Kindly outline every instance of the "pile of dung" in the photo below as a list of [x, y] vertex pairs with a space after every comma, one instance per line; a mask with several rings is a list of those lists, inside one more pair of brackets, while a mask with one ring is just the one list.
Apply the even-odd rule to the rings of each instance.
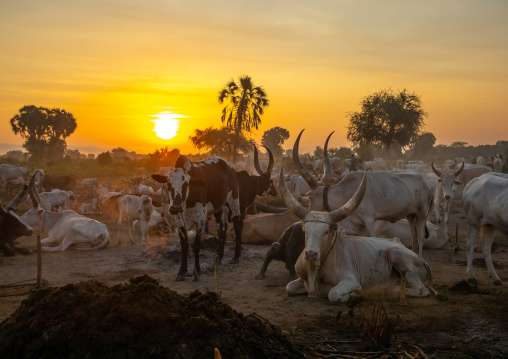
[[146, 275], [131, 279], [129, 284], [121, 284], [111, 287], [96, 281], [87, 281], [58, 288], [52, 287], [39, 290], [30, 295], [13, 315], [0, 324], [0, 358], [48, 358], [52, 357], [83, 358], [213, 358], [214, 348], [218, 348], [224, 358], [303, 358], [302, 354], [294, 347], [282, 330], [255, 314], [243, 315], [220, 301], [215, 293], [194, 291], [188, 295], [182, 295], [162, 286], [154, 279]]

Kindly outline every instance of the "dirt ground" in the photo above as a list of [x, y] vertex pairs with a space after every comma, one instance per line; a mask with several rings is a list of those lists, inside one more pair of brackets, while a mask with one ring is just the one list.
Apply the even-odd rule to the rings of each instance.
[[[479, 284], [476, 289], [460, 282], [466, 278], [466, 257], [465, 246], [466, 224], [460, 202], [456, 200], [453, 205], [450, 223], [452, 242], [440, 250], [424, 250], [424, 257], [432, 268], [435, 288], [440, 295], [427, 298], [408, 298], [406, 305], [400, 305], [398, 299], [377, 293], [367, 293], [361, 297], [366, 299], [355, 306], [351, 304], [330, 304], [326, 298], [288, 297], [284, 289], [290, 277], [283, 263], [275, 261], [269, 267], [265, 279], [255, 281], [254, 277], [259, 270], [268, 246], [244, 245], [240, 265], [227, 264], [232, 255], [232, 246], [230, 242], [223, 261], [219, 268], [218, 285], [222, 301], [243, 314], [257, 313], [285, 331], [304, 349], [308, 347], [318, 348], [314, 354], [307, 352], [307, 357], [347, 357], [347, 352], [361, 340], [365, 321], [370, 315], [374, 304], [383, 306], [393, 328], [391, 350], [400, 354], [407, 350], [408, 357], [421, 357], [425, 355], [438, 358], [475, 358], [508, 357], [508, 248], [499, 246], [493, 254], [498, 274], [505, 285], [494, 286], [486, 269], [479, 259], [475, 269]], [[174, 233], [166, 241], [151, 235], [147, 247], [142, 249], [139, 238], [136, 245], [126, 244], [128, 236], [125, 224], [120, 228], [124, 244], [118, 247], [116, 237], [117, 227], [115, 214], [111, 213], [96, 219], [107, 223], [112, 239], [105, 249], [94, 251], [70, 249], [64, 252], [43, 253], [42, 276], [49, 286], [60, 286], [92, 279], [111, 285], [128, 282], [130, 278], [146, 274], [156, 279], [164, 286], [181, 293], [190, 293], [197, 289], [203, 292], [218, 290], [213, 268], [214, 252], [210, 249], [204, 249], [202, 259], [202, 282], [192, 282], [190, 275], [185, 282], [174, 282], [179, 264], [179, 241]], [[0, 254], [0, 286], [32, 283], [36, 280], [37, 254], [5, 257]], [[9, 317], [27, 296], [32, 287], [27, 286], [0, 288], [0, 322]], [[19, 244], [36, 251], [36, 237], [18, 239]], [[355, 357], [379, 356], [381, 352], [366, 352]], [[455, 244], [455, 222], [459, 225], [458, 247]], [[189, 272], [192, 272], [193, 260], [189, 260]], [[476, 257], [481, 258], [481, 253], [476, 252]]]

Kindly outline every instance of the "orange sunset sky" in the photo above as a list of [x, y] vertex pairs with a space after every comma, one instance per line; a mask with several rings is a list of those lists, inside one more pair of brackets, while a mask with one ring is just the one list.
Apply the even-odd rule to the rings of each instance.
[[[218, 91], [232, 78], [250, 74], [255, 85], [264, 87], [270, 101], [260, 127], [252, 136], [259, 142], [264, 131], [276, 126], [287, 128], [292, 135], [283, 148], [291, 147], [299, 130], [307, 128], [301, 143], [304, 150], [323, 144], [328, 132], [337, 131], [331, 140], [331, 147], [350, 146], [346, 138], [346, 113], [359, 110], [360, 98], [383, 89], [407, 89], [421, 95], [424, 109], [428, 112], [425, 130], [434, 133], [439, 145], [461, 140], [473, 145], [494, 143], [499, 140], [508, 140], [508, 0], [409, 1], [405, 0], [311, 1], [226, 1], [104, 0], [90, 1], [20, 0], [0, 2], [0, 153], [20, 148], [23, 140], [12, 132], [9, 121], [25, 105], [64, 108], [77, 119], [78, 128], [67, 140], [68, 148], [97, 153], [117, 146], [147, 154], [162, 146], [177, 147], [184, 153], [195, 152], [188, 140], [194, 129], [220, 125], [221, 106], [217, 101]], [[155, 135], [153, 116], [164, 111], [181, 115], [178, 134], [166, 141]]]

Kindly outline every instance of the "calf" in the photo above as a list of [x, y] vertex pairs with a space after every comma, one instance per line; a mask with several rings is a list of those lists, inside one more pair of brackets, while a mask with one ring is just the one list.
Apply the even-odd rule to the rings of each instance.
[[[68, 191], [55, 189], [50, 192], [44, 192], [38, 195], [40, 199], [39, 206], [48, 211], [56, 211], [61, 209], [64, 210], [68, 209], [69, 205], [69, 201], [72, 200], [76, 203], [76, 199], [74, 194], [72, 191]], [[29, 195], [26, 200], [26, 203], [31, 203], [31, 198]]]
[[39, 206], [40, 201], [40, 197], [34, 182], [34, 177], [32, 177], [28, 189], [32, 202], [32, 208], [20, 217], [24, 221], [36, 230], [48, 232], [48, 237], [41, 240], [41, 244], [57, 243], [57, 247], [49, 247], [43, 246], [41, 250], [48, 251], [63, 251], [73, 244], [84, 244], [93, 245], [98, 242], [94, 247], [77, 248], [82, 250], [91, 249], [98, 249], [106, 246], [109, 241], [109, 233], [105, 224], [99, 222], [88, 218], [77, 213], [71, 210], [67, 210], [57, 213], [48, 211]]
[[80, 214], [87, 215], [96, 215], [94, 214], [102, 215], [102, 206], [100, 202], [99, 202], [97, 198], [93, 198], [91, 202], [92, 203], [84, 203], [80, 206], [79, 211]]
[[199, 260], [200, 242], [208, 216], [213, 214], [216, 221], [220, 243], [218, 250], [219, 260], [223, 258], [227, 229], [227, 219], [224, 212], [226, 206], [234, 225], [236, 238], [235, 251], [232, 263], [238, 263], [241, 250], [241, 239], [243, 222], [240, 209], [238, 177], [232, 165], [218, 157], [214, 157], [194, 163], [182, 155], [177, 158], [174, 170], [167, 177], [153, 173], [152, 177], [159, 183], [167, 183], [169, 192], [170, 213], [174, 215], [178, 226], [182, 252], [180, 268], [176, 280], [184, 281], [187, 270], [187, 259], [189, 243], [187, 231], [196, 225], [196, 234], [193, 244], [195, 259], [195, 265], [193, 277], [193, 281], [199, 281], [201, 272]]
[[21, 199], [27, 191], [28, 186], [24, 184], [24, 187], [8, 205], [6, 210], [0, 203], [0, 251], [2, 251], [5, 256], [13, 256], [16, 251], [25, 254], [30, 254], [29, 250], [15, 246], [13, 241], [22, 236], [29, 236], [33, 234], [33, 229], [26, 223], [16, 215], [15, 210]]
[[119, 215], [117, 233], [118, 244], [121, 244], [120, 231], [120, 227], [123, 219], [126, 218], [128, 226], [128, 231], [131, 243], [135, 244], [132, 234], [131, 227], [131, 221], [138, 219], [140, 220], [142, 244], [145, 246], [148, 235], [148, 224], [150, 221], [153, 210], [152, 199], [146, 195], [139, 197], [131, 195], [125, 195], [118, 198], [117, 203], [118, 205]]
[[431, 291], [436, 292], [432, 289], [430, 269], [427, 263], [417, 255], [402, 245], [398, 239], [389, 239], [352, 236], [338, 233], [337, 223], [346, 218], [360, 205], [366, 190], [367, 182], [365, 176], [354, 195], [346, 204], [331, 212], [324, 212], [310, 211], [300, 205], [292, 196], [282, 179], [283, 173], [281, 169], [280, 190], [286, 204], [303, 222], [303, 227], [305, 234], [305, 248], [296, 263], [296, 271], [299, 278], [289, 283], [286, 287], [287, 295], [306, 294], [317, 297], [320, 288], [328, 292], [328, 297], [331, 302], [347, 301], [352, 293], [362, 289], [390, 283], [392, 270], [398, 271], [402, 279], [403, 288], [401, 298], [406, 294], [411, 296], [422, 297], [430, 295], [429, 291], [421, 282], [427, 278]]

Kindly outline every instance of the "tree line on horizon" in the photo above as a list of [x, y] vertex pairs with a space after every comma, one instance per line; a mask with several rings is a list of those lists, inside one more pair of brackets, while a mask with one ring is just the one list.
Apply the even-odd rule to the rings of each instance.
[[[368, 95], [361, 99], [359, 111], [347, 113], [346, 117], [349, 121], [347, 128], [347, 139], [352, 143], [352, 147], [329, 148], [330, 156], [344, 158], [349, 157], [354, 153], [365, 161], [375, 157], [416, 159], [467, 157], [482, 155], [488, 157], [498, 154], [508, 155], [508, 141], [499, 141], [494, 145], [468, 146], [466, 142], [456, 141], [449, 146], [436, 144], [436, 138], [431, 132], [423, 132], [424, 120], [428, 115], [423, 109], [420, 96], [405, 89], [398, 91], [387, 89]], [[206, 150], [208, 155], [217, 155], [234, 162], [251, 152], [255, 141], [249, 137], [253, 130], [259, 128], [265, 110], [270, 104], [266, 91], [261, 86], [255, 86], [250, 76], [240, 76], [238, 82], [232, 79], [220, 89], [217, 100], [224, 106], [220, 117], [222, 126], [195, 130], [195, 134], [188, 138], [198, 151]], [[77, 124], [72, 114], [62, 109], [31, 106], [23, 106], [10, 121], [13, 132], [26, 140], [23, 146], [27, 151], [32, 162], [56, 161], [75, 156], [74, 150], [67, 150], [66, 138], [75, 131]], [[269, 148], [277, 158], [291, 154], [291, 150], [284, 151], [282, 145], [290, 136], [289, 130], [278, 127], [273, 127], [263, 133], [261, 144]], [[146, 156], [147, 164], [151, 166], [173, 164], [180, 153], [179, 149], [170, 149], [167, 147], [158, 149]], [[102, 164], [110, 164], [114, 159], [139, 160], [122, 147], [98, 154], [96, 161]], [[322, 158], [323, 149], [317, 145], [314, 152], [309, 154], [313, 159]]]

